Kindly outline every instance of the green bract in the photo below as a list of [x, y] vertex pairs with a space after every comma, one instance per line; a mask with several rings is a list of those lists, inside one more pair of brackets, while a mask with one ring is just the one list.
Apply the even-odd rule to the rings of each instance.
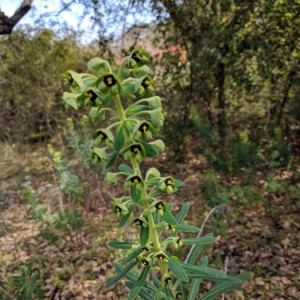
[[[91, 154], [95, 162], [104, 164], [108, 169], [120, 160], [127, 163], [118, 165], [118, 172], [107, 172], [107, 179], [110, 184], [116, 184], [123, 182], [125, 191], [123, 197], [112, 199], [113, 212], [120, 218], [119, 228], [129, 224], [126, 230], [131, 230], [131, 241], [111, 241], [108, 246], [125, 251], [125, 257], [121, 265], [115, 264], [116, 268], [119, 273], [107, 282], [107, 286], [111, 286], [124, 277], [127, 279], [127, 286], [131, 289], [128, 298], [134, 300], [138, 296], [144, 299], [194, 299], [201, 280], [205, 279], [218, 282], [205, 297], [210, 300], [209, 293], [215, 297], [227, 291], [240, 287], [247, 277], [229, 276], [223, 272], [207, 267], [207, 261], [201, 258], [203, 249], [215, 240], [212, 235], [201, 237], [188, 237], [180, 236], [184, 233], [196, 234], [200, 228], [183, 223], [190, 205], [183, 203], [180, 211], [175, 216], [169, 195], [174, 193], [182, 186], [183, 182], [168, 174], [163, 175], [154, 167], [149, 168], [144, 174], [141, 170], [140, 166], [144, 158], [158, 156], [165, 148], [164, 141], [152, 138], [164, 124], [164, 116], [161, 98], [153, 95], [154, 87], [150, 69], [147, 65], [150, 57], [146, 52], [140, 49], [135, 49], [125, 60], [122, 66], [113, 69], [108, 62], [100, 58], [95, 58], [88, 62], [88, 69], [94, 74], [81, 74], [71, 71], [66, 72], [65, 79], [70, 88], [70, 92], [64, 93], [63, 99], [67, 105], [75, 109], [85, 107], [90, 109], [89, 116], [92, 122], [96, 123], [96, 130], [93, 135], [94, 142]], [[193, 246], [185, 263], [171, 252], [185, 246]], [[123, 106], [125, 98], [129, 104], [127, 108]], [[199, 266], [194, 264], [199, 257], [201, 261]], [[184, 285], [190, 285], [191, 289], [186, 289]]]

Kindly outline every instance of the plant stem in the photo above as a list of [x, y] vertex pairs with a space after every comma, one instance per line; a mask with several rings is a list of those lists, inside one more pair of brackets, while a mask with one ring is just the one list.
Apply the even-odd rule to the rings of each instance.
[[126, 115], [124, 110], [123, 107], [120, 97], [117, 93], [116, 95], [113, 96], [114, 103], [117, 109], [119, 117], [121, 121], [125, 121], [126, 119]]
[[[156, 228], [152, 214], [149, 209], [149, 204], [147, 200], [147, 194], [146, 187], [147, 186], [143, 185], [142, 201], [143, 207], [147, 212], [148, 223], [149, 225], [149, 230], [155, 251], [158, 252], [162, 249], [161, 248], [158, 235], [156, 229]], [[139, 177], [140, 176], [142, 179], [142, 176], [139, 163], [134, 159], [131, 159], [131, 163], [133, 168]]]
[[[143, 189], [141, 203], [142, 201], [143, 208], [147, 213], [149, 228], [150, 237], [154, 247], [155, 252], [160, 252], [161, 250], [161, 246], [153, 217], [151, 211], [150, 213], [149, 204], [147, 200], [147, 192], [146, 187], [147, 186], [143, 185]], [[113, 96], [114, 103], [118, 112], [119, 117], [120, 121], [125, 121], [126, 119], [126, 115], [119, 95], [118, 94]], [[139, 163], [133, 158], [131, 160], [131, 164], [137, 175], [141, 177], [142, 179], [142, 176]], [[158, 261], [158, 264], [162, 274], [163, 276], [166, 272], [167, 267], [165, 262], [161, 261]]]

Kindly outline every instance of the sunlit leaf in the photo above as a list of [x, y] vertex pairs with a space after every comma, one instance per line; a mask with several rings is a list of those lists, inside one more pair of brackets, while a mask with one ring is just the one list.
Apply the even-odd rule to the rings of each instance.
[[63, 95], [63, 100], [70, 106], [77, 110], [78, 108], [77, 100], [77, 96], [75, 94], [67, 92], [64, 92]]
[[98, 57], [95, 57], [89, 61], [87, 65], [89, 70], [93, 72], [95, 72], [100, 75], [100, 74], [109, 72], [110, 71], [110, 67], [109, 63], [105, 60], [102, 59]]

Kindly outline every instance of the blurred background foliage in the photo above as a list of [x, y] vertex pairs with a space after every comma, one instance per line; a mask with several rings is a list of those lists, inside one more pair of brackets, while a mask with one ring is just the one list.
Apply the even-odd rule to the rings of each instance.
[[[285, 165], [289, 162], [291, 154], [299, 154], [300, 122], [300, 75], [299, 71], [300, 43], [299, 22], [300, 7], [298, 1], [234, 1], [230, 0], [216, 1], [156, 1], [98, 1], [80, 0], [85, 9], [81, 15], [90, 14], [98, 39], [84, 45], [80, 41], [81, 33], [65, 28], [58, 33], [47, 28], [47, 23], [41, 23], [35, 28], [21, 27], [8, 36], [1, 36], [0, 97], [0, 141], [33, 143], [47, 140], [64, 130], [66, 116], [61, 99], [63, 87], [61, 74], [68, 69], [84, 72], [86, 62], [95, 55], [114, 60], [118, 65], [121, 56], [135, 47], [143, 47], [152, 54], [157, 92], [163, 97], [167, 114], [164, 135], [176, 161], [185, 161], [187, 147], [194, 152], [209, 154], [211, 161], [222, 169], [229, 171], [233, 168], [247, 167], [271, 158]], [[115, 27], [116, 22], [122, 29], [112, 33], [109, 28]], [[221, 165], [225, 158], [231, 164]]]
[[[243, 268], [268, 282], [267, 276], [286, 276], [299, 286], [299, 276], [295, 270], [299, 264], [299, 225], [300, 189], [300, 72], [299, 68], [300, 50], [300, 0], [221, 0], [113, 0], [64, 0], [54, 14], [39, 14], [38, 10], [32, 8], [30, 25], [18, 24], [10, 35], [0, 35], [0, 185], [0, 208], [23, 198], [34, 220], [39, 222], [40, 236], [52, 243], [71, 245], [71, 249], [63, 253], [63, 263], [73, 267], [77, 277], [77, 265], [73, 265], [73, 256], [78, 257], [80, 267], [83, 254], [75, 249], [84, 249], [102, 265], [113, 260], [113, 254], [102, 248], [114, 230], [110, 201], [112, 197], [104, 179], [102, 166], [96, 165], [91, 156], [92, 138], [95, 128], [85, 111], [68, 110], [63, 103], [62, 96], [64, 90], [63, 73], [69, 69], [85, 73], [87, 62], [97, 55], [117, 65], [136, 47], [145, 49], [151, 54], [156, 93], [162, 97], [166, 114], [162, 137], [168, 147], [165, 155], [156, 162], [163, 173], [175, 172], [186, 183], [178, 195], [179, 206], [186, 200], [193, 205], [191, 218], [197, 226], [203, 222], [204, 212], [209, 208], [230, 206], [231, 210], [218, 211], [209, 224], [217, 234], [228, 234], [220, 261], [224, 261], [225, 253], [234, 261], [231, 269]], [[30, 266], [22, 263], [17, 276], [22, 279], [13, 279], [13, 290], [24, 290], [20, 297], [25, 300], [25, 293], [40, 294], [40, 278]], [[93, 35], [90, 41], [84, 27], [74, 28], [60, 16], [77, 5], [81, 5], [79, 24], [87, 17], [91, 25]], [[274, 299], [279, 297], [277, 279], [272, 277], [276, 297], [266, 298], [270, 290], [258, 280], [252, 283], [250, 289], [251, 299]], [[41, 279], [53, 277], [55, 267], [40, 265]], [[62, 291], [68, 274], [74, 271], [55, 276], [57, 290]], [[99, 237], [99, 231], [105, 233], [100, 239], [86, 242], [85, 237], [81, 239], [79, 229], [88, 236]], [[85, 273], [99, 281], [98, 276], [89, 273], [92, 268], [88, 266], [76, 283], [80, 286]], [[10, 230], [8, 223], [0, 221], [0, 237]], [[0, 258], [0, 271], [9, 272], [10, 268]], [[27, 186], [28, 181], [39, 194], [39, 199]], [[282, 287], [281, 292], [286, 298], [289, 284]], [[61, 274], [59, 262], [55, 256], [54, 264]], [[50, 292], [55, 284], [51, 281], [47, 287]], [[22, 288], [25, 280], [30, 283], [26, 289]], [[115, 196], [121, 191], [117, 189], [110, 192]], [[43, 0], [50, 8], [53, 1]], [[288, 253], [288, 260], [283, 260], [283, 253]], [[225, 213], [231, 216], [223, 221]], [[299, 299], [299, 294], [295, 294], [293, 299]], [[94, 219], [100, 222], [92, 226]], [[38, 256], [33, 255], [34, 264]], [[17, 264], [17, 257], [11, 265]], [[230, 230], [226, 230], [226, 221]]]

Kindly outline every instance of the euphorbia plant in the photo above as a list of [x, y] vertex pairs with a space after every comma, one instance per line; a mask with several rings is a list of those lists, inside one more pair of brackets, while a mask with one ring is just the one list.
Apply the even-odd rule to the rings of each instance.
[[[114, 265], [119, 274], [107, 281], [106, 287], [112, 286], [122, 278], [127, 278], [126, 284], [130, 290], [128, 299], [193, 299], [197, 297], [201, 281], [205, 279], [217, 282], [201, 299], [212, 299], [221, 294], [240, 287], [246, 279], [247, 275], [230, 276], [223, 272], [209, 267], [207, 257], [202, 256], [203, 249], [215, 240], [211, 234], [204, 236], [192, 238], [184, 238], [183, 232], [198, 234], [199, 228], [183, 223], [189, 208], [187, 203], [183, 204], [179, 212], [175, 213], [169, 195], [175, 193], [184, 183], [169, 174], [163, 175], [154, 166], [142, 172], [141, 165], [145, 157], [157, 157], [166, 147], [161, 139], [152, 139], [164, 124], [164, 115], [161, 98], [154, 95], [153, 82], [150, 69], [147, 65], [149, 61], [149, 54], [137, 48], [124, 61], [123, 65], [113, 69], [108, 62], [100, 58], [95, 58], [88, 62], [88, 68], [92, 74], [78, 73], [71, 71], [66, 71], [65, 78], [70, 88], [70, 92], [64, 93], [64, 101], [70, 106], [76, 109], [88, 106], [91, 120], [100, 126], [94, 133], [95, 145], [90, 153], [96, 162], [105, 164], [106, 168], [111, 168], [117, 161], [124, 160], [119, 166], [117, 172], [107, 172], [107, 178], [110, 183], [114, 184], [123, 179], [125, 192], [123, 197], [113, 198], [112, 203], [113, 210], [119, 217], [119, 227], [129, 224], [133, 229], [130, 241], [112, 241], [108, 243], [110, 247], [123, 250], [124, 254], [120, 262]], [[174, 255], [174, 249], [188, 246], [193, 246], [185, 260]]]

